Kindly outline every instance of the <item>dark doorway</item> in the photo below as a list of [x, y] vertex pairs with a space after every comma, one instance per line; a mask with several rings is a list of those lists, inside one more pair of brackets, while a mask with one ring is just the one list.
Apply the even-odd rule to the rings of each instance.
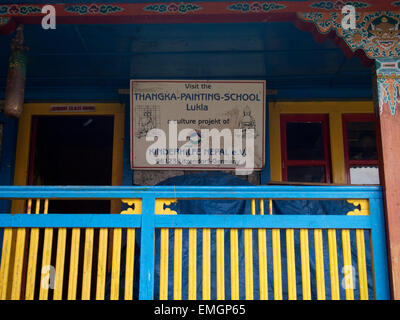
[[[112, 169], [114, 119], [112, 116], [35, 116], [32, 121], [31, 149], [28, 180], [28, 185], [50, 185], [55, 186], [66, 185], [73, 186], [86, 185], [111, 185]], [[49, 213], [110, 213], [110, 201], [100, 200], [51, 200], [49, 204]]]

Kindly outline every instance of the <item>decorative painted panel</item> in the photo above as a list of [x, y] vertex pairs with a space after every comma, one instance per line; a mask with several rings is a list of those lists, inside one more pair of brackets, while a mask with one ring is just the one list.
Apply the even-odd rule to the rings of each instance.
[[380, 114], [383, 114], [385, 107], [388, 107], [392, 115], [395, 115], [396, 109], [400, 103], [400, 59], [392, 58], [384, 58], [380, 59], [376, 59], [376, 74], [378, 101]]

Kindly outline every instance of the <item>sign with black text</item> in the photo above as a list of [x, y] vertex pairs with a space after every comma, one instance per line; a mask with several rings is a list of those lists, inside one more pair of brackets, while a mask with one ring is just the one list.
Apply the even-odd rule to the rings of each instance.
[[218, 170], [243, 169], [241, 174], [255, 170], [261, 170], [264, 164], [265, 128], [265, 98], [266, 92], [265, 81], [251, 80], [230, 81], [180, 80], [131, 80], [131, 169], [148, 170], [172, 169], [187, 170]]

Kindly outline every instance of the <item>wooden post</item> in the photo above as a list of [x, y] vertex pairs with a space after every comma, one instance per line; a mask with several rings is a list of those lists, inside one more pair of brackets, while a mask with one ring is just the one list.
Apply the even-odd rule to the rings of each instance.
[[379, 119], [380, 143], [380, 177], [383, 188], [386, 218], [387, 236], [387, 241], [389, 260], [389, 272], [392, 298], [400, 301], [400, 58], [377, 58], [375, 67], [374, 89], [377, 114]]

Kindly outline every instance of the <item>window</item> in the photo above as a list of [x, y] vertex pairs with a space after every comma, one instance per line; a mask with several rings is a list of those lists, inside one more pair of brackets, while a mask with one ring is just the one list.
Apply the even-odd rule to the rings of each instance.
[[301, 115], [281, 115], [282, 170], [282, 177], [284, 181], [301, 182], [327, 183], [331, 182], [330, 165], [329, 138], [328, 115], [303, 114]]
[[350, 115], [343, 115], [343, 131], [344, 145], [347, 179], [348, 183], [353, 184], [380, 184], [379, 179], [378, 160], [376, 138], [376, 125], [375, 116], [372, 114], [354, 114]]

